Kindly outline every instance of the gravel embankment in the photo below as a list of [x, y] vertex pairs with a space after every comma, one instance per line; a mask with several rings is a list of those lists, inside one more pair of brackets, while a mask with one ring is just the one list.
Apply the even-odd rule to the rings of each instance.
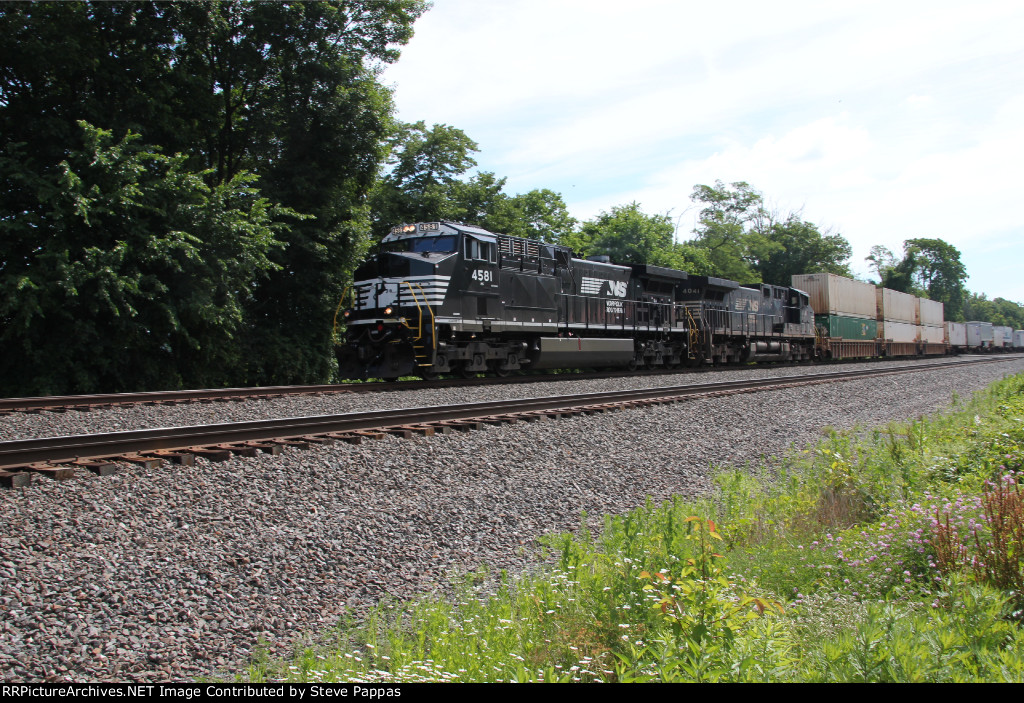
[[[40, 414], [18, 413], [0, 417], [0, 438], [11, 440], [27, 438], [123, 431], [151, 428], [322, 415], [522, 398], [577, 394], [638, 388], [723, 382], [751, 378], [761, 378], [935, 363], [935, 360], [922, 360], [793, 367], [759, 367], [644, 377], [618, 378], [586, 381], [560, 380], [520, 384], [430, 389], [411, 391], [315, 396], [294, 396], [242, 402], [220, 402], [159, 406], [125, 406], [87, 412], [45, 413]], [[963, 356], [949, 363], [965, 363]]]
[[[707, 490], [709, 463], [753, 464], [820, 436], [822, 426], [875, 425], [928, 413], [1009, 373], [1024, 372], [1024, 359], [875, 379], [756, 393], [427, 438], [383, 440], [216, 463], [199, 460], [193, 469], [168, 464], [152, 471], [130, 466], [115, 476], [100, 478], [85, 473], [61, 484], [40, 480], [27, 489], [0, 492], [0, 680], [183, 680], [241, 666], [261, 640], [274, 655], [288, 652], [295, 637], [331, 625], [345, 608], [366, 606], [385, 594], [402, 597], [424, 591], [453, 573], [486, 565], [516, 571], [528, 564], [536, 535], [576, 527], [581, 509], [593, 515], [627, 510], [645, 499]], [[443, 403], [487, 398], [593, 391], [639, 382], [633, 379], [320, 398], [293, 398], [249, 403], [115, 409], [99, 412], [0, 417], [0, 437], [35, 436]], [[744, 375], [803, 374], [801, 368], [730, 371], [693, 381], [728, 380]], [[642, 385], [669, 385], [686, 381], [651, 378]]]

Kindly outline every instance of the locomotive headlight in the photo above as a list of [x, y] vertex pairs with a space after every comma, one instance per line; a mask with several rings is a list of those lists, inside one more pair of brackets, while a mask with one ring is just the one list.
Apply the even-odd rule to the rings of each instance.
[[391, 315], [393, 311], [392, 307], [389, 306], [384, 309], [384, 314], [389, 316]]
[[348, 309], [343, 312], [343, 317], [347, 319], [351, 316], [352, 310]]

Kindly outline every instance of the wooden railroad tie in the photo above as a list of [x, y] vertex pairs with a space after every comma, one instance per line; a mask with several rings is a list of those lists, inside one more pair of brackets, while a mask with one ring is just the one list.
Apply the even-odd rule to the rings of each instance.
[[159, 467], [162, 463], [163, 459], [150, 456], [144, 456], [136, 454], [129, 454], [118, 457], [118, 459], [124, 461], [141, 466], [147, 469], [154, 469]]
[[84, 468], [99, 476], [108, 476], [117, 472], [118, 468], [114, 463], [106, 461], [85, 461], [79, 460], [72, 462], [72, 465], [77, 467]]
[[195, 466], [195, 458], [194, 454], [190, 453], [177, 452], [164, 450], [157, 450], [146, 454], [166, 461], [185, 466]]
[[29, 471], [35, 472], [54, 480], [59, 481], [68, 480], [74, 476], [76, 469], [72, 466], [58, 466], [42, 463], [26, 465], [25, 469]]
[[0, 486], [7, 488], [17, 488], [29, 486], [32, 481], [32, 473], [25, 471], [10, 471], [4, 470], [0, 472]]

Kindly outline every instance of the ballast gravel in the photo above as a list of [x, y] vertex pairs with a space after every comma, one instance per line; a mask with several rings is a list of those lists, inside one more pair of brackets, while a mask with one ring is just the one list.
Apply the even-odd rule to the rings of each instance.
[[[356, 446], [341, 444], [212, 464], [199, 458], [194, 468], [167, 464], [151, 470], [126, 465], [114, 476], [97, 477], [85, 472], [62, 484], [40, 479], [27, 488], [0, 491], [0, 678], [4, 681], [182, 681], [241, 670], [258, 647], [277, 657], [333, 624], [346, 612], [357, 612], [385, 596], [402, 599], [445, 585], [450, 577], [481, 567], [519, 571], [531, 564], [538, 535], [575, 528], [582, 510], [591, 515], [624, 512], [647, 499], [708, 491], [710, 467], [721, 464], [756, 467], [821, 436], [823, 427], [873, 426], [933, 412], [1007, 374], [1024, 372], [1024, 359], [1009, 360], [887, 377], [702, 399], [675, 404], [406, 440], [390, 437]], [[803, 373], [807, 369], [753, 369], [665, 382], [664, 377], [329, 397], [0, 417], [0, 437], [34, 436], [460, 402], [475, 399], [591, 392], [605, 389]]]

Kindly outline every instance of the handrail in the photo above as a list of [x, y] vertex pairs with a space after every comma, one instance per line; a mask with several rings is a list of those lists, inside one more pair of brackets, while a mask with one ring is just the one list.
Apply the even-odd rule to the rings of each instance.
[[[432, 342], [432, 350], [436, 352], [437, 345], [436, 334], [436, 320], [431, 306], [427, 301], [427, 295], [420, 284], [418, 282], [416, 286], [420, 291], [423, 296], [425, 306], [430, 314], [431, 320], [430, 326]], [[421, 324], [421, 330], [422, 328], [422, 322]]]
[[332, 337], [337, 345], [338, 322], [337, 318], [338, 314], [345, 302], [346, 297], [350, 290], [351, 290], [354, 296], [354, 287], [346, 285], [343, 290], [342, 294], [333, 316]]

